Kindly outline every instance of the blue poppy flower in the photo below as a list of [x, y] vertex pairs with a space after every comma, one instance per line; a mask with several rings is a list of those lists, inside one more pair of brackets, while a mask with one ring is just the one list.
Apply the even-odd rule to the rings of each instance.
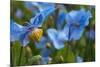
[[[26, 46], [29, 43], [29, 36], [31, 33], [35, 28], [41, 27], [45, 19], [46, 19], [46, 17], [48, 17], [55, 10], [55, 8], [52, 8], [52, 7], [48, 8], [41, 12], [39, 13], [34, 17], [30, 21], [30, 23], [27, 26], [24, 26], [24, 27], [22, 26], [23, 28], [19, 28], [17, 25], [19, 25], [17, 23], [11, 23], [11, 30], [13, 32], [13, 34], [11, 34], [11, 39], [13, 35], [15, 35], [16, 33], [15, 31], [12, 30], [17, 30], [17, 28], [18, 28], [18, 30], [20, 31], [20, 30], [24, 30], [18, 34], [19, 35], [18, 40], [21, 42], [22, 46]], [[13, 38], [17, 38], [17, 36], [15, 36]], [[15, 28], [13, 29], [13, 27]], [[15, 24], [15, 25], [14, 24]], [[21, 26], [21, 25], [20, 25]], [[17, 26], [17, 27], [16, 26]], [[12, 39], [11, 40], [12, 40]]]
[[78, 11], [72, 11], [68, 13], [67, 13], [66, 17], [66, 21], [67, 23], [66, 27], [69, 27], [69, 36], [68, 34], [69, 40], [79, 40], [82, 35], [84, 31], [84, 27], [88, 25], [89, 24], [89, 20], [92, 16], [91, 17], [91, 12], [89, 11], [86, 12], [84, 9], [82, 9]]
[[92, 16], [90, 11], [85, 11], [85, 9], [81, 8], [80, 10], [76, 11], [74, 10], [70, 12], [66, 15], [66, 20], [68, 25], [72, 25], [75, 24], [80, 26], [83, 27], [87, 26], [89, 24], [89, 20]]

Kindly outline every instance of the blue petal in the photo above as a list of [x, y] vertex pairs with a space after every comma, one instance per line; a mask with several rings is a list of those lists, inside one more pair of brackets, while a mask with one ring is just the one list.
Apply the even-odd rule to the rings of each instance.
[[67, 38], [69, 34], [69, 25], [67, 23], [62, 30], [62, 33], [63, 31], [66, 35]]
[[22, 46], [26, 46], [29, 42], [29, 33], [31, 32], [27, 31], [23, 31], [25, 32], [22, 34], [21, 33], [20, 40]]
[[50, 7], [46, 8], [41, 12], [45, 17], [45, 18], [55, 11], [57, 9], [54, 7]]
[[70, 26], [70, 40], [79, 40], [81, 37], [84, 31], [84, 28], [82, 27], [76, 27], [72, 26], [71, 28]]
[[58, 32], [54, 29], [48, 29], [47, 32], [48, 36], [53, 43], [53, 44], [56, 49], [60, 49], [64, 47], [64, 43], [59, 39], [57, 38], [58, 36]]
[[31, 25], [33, 25], [33, 27], [41, 27], [44, 21], [55, 9], [54, 7], [49, 7], [45, 9], [38, 14], [30, 20]]
[[64, 47], [64, 42], [57, 40], [55, 41], [53, 41], [54, 46], [56, 49], [60, 49]]
[[57, 21], [57, 29], [60, 30], [62, 29], [62, 24], [63, 26], [66, 15], [65, 11], [61, 10], [59, 13]]
[[23, 30], [23, 26], [22, 26], [18, 24], [12, 20], [11, 19], [10, 26], [11, 26], [10, 29], [10, 40], [13, 41], [18, 41], [20, 37], [20, 36], [23, 31], [22, 28]]
[[60, 41], [64, 42], [68, 40], [68, 34], [62, 31], [60, 31], [59, 30], [57, 39]]
[[39, 12], [38, 8], [36, 8], [32, 3], [34, 2], [30, 2], [26, 1], [25, 3], [24, 1], [24, 5], [28, 10], [32, 11], [33, 14], [35, 14]]
[[41, 27], [42, 23], [43, 23], [44, 17], [42, 14], [39, 14], [37, 15], [30, 20], [31, 24], [30, 25], [34, 27]]
[[40, 12], [44, 10], [46, 8], [50, 7], [54, 7], [56, 5], [54, 4], [49, 3], [37, 2], [33, 2], [32, 4], [38, 8]]
[[46, 57], [48, 57], [52, 52], [50, 49], [46, 48], [45, 48], [41, 50], [41, 56]]
[[[66, 15], [66, 20], [69, 25], [72, 24], [77, 24], [83, 26], [83, 27], [88, 25], [89, 24], [89, 20], [92, 16], [91, 17], [91, 12], [89, 11], [86, 12], [84, 9], [80, 9], [79, 11], [74, 11], [68, 12], [70, 13]], [[78, 18], [78, 19], [77, 20], [77, 18]]]
[[54, 29], [48, 29], [47, 31], [48, 37], [49, 37], [51, 41], [55, 41], [57, 36], [57, 31]]
[[28, 1], [24, 2], [26, 8], [29, 9], [33, 8], [32, 2], [26, 2]]
[[84, 15], [80, 20], [79, 23], [80, 21], [81, 26], [84, 26], [82, 25], [87, 26], [89, 24], [89, 20], [92, 16], [90, 11], [87, 11]]
[[85, 10], [83, 9], [76, 11], [71, 11], [69, 14], [69, 15], [74, 22], [72, 23], [79, 23], [80, 19], [82, 18], [84, 13], [85, 13]]
[[43, 36], [39, 42], [35, 42], [36, 48], [42, 49], [46, 48], [47, 41], [48, 40], [44, 37]]

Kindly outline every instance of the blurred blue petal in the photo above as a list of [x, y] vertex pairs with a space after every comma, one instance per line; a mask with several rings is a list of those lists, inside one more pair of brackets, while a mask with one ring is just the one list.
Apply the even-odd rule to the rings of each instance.
[[26, 1], [25, 0], [24, 5], [28, 10], [32, 11], [33, 14], [35, 14], [39, 12], [38, 8], [33, 5], [32, 2]]
[[11, 19], [10, 26], [11, 26], [10, 29], [10, 40], [13, 41], [18, 41], [23, 30], [21, 29], [24, 27], [16, 23], [12, 20]]
[[32, 2], [31, 2], [25, 1], [27, 2], [24, 2], [26, 8], [29, 9], [33, 8], [33, 6]]
[[49, 3], [37, 2], [32, 2], [33, 5], [38, 8], [40, 12], [44, 10], [46, 8], [51, 7], [55, 7], [55, 4]]

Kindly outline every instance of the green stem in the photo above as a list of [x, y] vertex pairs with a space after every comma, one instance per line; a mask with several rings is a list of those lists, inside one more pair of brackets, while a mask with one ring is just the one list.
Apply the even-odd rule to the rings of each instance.
[[18, 66], [20, 66], [21, 60], [22, 53], [23, 51], [23, 47], [21, 46], [19, 58]]
[[13, 44], [11, 42], [10, 49], [10, 56], [11, 60], [10, 61], [10, 66], [12, 67], [13, 65], [13, 56], [12, 51], [13, 53], [12, 48], [13, 50]]

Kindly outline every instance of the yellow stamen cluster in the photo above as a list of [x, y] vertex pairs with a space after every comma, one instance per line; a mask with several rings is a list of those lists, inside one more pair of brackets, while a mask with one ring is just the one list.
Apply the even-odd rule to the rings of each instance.
[[35, 28], [37, 29], [32, 30], [32, 31], [29, 37], [33, 40], [38, 42], [38, 40], [39, 42], [42, 37], [43, 33], [43, 29]]

